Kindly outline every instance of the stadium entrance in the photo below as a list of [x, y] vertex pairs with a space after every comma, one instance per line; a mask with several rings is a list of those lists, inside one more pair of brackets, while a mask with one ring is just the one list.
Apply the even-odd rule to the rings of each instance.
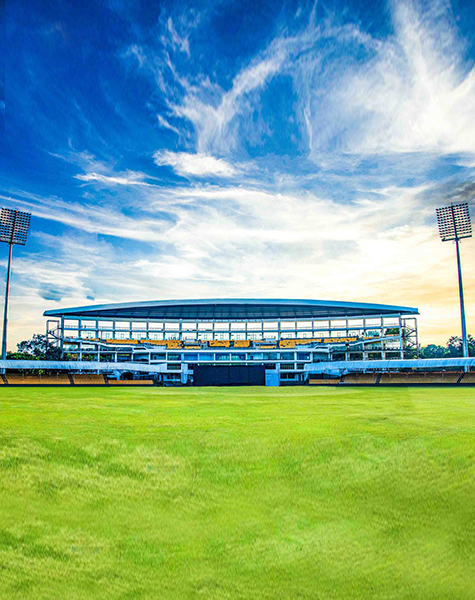
[[227, 366], [221, 365], [217, 366], [209, 365], [198, 365], [194, 367], [193, 386], [223, 386], [236, 385], [238, 386], [247, 385], [261, 386], [266, 384], [265, 371], [264, 365], [240, 366]]

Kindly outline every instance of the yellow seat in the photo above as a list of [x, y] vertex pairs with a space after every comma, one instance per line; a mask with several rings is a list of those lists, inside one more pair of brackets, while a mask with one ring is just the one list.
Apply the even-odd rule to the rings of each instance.
[[100, 374], [73, 374], [73, 380], [74, 384], [79, 385], [105, 385], [105, 380], [104, 375]]
[[250, 341], [248, 340], [235, 340], [233, 343], [234, 347], [237, 348], [246, 348], [250, 346]]
[[312, 385], [338, 385], [340, 382], [340, 378], [324, 379], [314, 379], [310, 378], [309, 380], [309, 384]]
[[467, 372], [469, 373], [464, 373], [461, 382], [461, 384], [475, 384], [475, 372]]

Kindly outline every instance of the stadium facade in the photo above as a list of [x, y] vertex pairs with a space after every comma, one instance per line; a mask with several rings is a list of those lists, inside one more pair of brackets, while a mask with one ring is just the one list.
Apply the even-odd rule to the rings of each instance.
[[270, 385], [304, 383], [312, 364], [331, 361], [403, 359], [408, 351], [417, 348], [417, 308], [390, 305], [314, 300], [232, 299], [205, 299], [200, 300], [173, 300], [99, 305], [49, 310], [43, 314], [48, 318], [46, 329], [48, 340], [61, 348], [63, 354], [80, 361], [98, 361], [129, 365], [132, 373], [136, 364], [155, 366], [157, 380], [165, 384], [208, 383], [266, 383]]

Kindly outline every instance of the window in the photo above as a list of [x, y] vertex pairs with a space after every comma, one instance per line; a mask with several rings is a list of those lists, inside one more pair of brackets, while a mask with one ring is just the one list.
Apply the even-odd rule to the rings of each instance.
[[229, 333], [215, 333], [215, 340], [229, 340]]
[[293, 363], [282, 363], [281, 366], [281, 370], [294, 370], [295, 368], [295, 364]]
[[132, 325], [132, 329], [137, 330], [145, 330], [146, 328], [146, 323], [144, 322], [133, 322]]
[[280, 355], [280, 359], [283, 360], [293, 360], [294, 358], [294, 353], [292, 352], [281, 352]]
[[219, 361], [229, 361], [230, 359], [230, 354], [228, 353], [216, 353], [216, 360]]
[[248, 339], [253, 340], [257, 340], [261, 339], [262, 336], [261, 333], [248, 333]]
[[184, 333], [183, 336], [182, 336], [184, 340], [193, 341], [195, 341], [197, 338], [196, 333]]
[[214, 354], [212, 353], [200, 353], [199, 356], [199, 360], [202, 361], [207, 361], [214, 360]]
[[297, 355], [297, 360], [310, 360], [310, 353], [304, 353], [298, 352]]
[[146, 339], [146, 332], [137, 332], [137, 331], [132, 333], [132, 339], [139, 340]]
[[198, 359], [198, 353], [191, 353], [187, 352], [187, 353], [182, 356], [184, 356], [184, 360], [189, 361], [197, 361]]
[[330, 337], [330, 332], [327, 330], [322, 330], [318, 331], [314, 331], [314, 337], [319, 338], [326, 338]]
[[152, 354], [151, 357], [152, 360], [165, 360], [166, 356], [165, 353], [154, 353], [156, 354]]
[[235, 353], [231, 354], [231, 360], [236, 361], [245, 361], [246, 359], [246, 354], [233, 354]]
[[167, 364], [167, 369], [170, 370], [175, 370], [173, 371], [181, 370], [181, 364]]
[[168, 360], [171, 361], [177, 361], [181, 360], [181, 355], [178, 353], [168, 353]]
[[303, 370], [305, 368], [305, 364], [303, 363], [297, 363], [297, 370]]

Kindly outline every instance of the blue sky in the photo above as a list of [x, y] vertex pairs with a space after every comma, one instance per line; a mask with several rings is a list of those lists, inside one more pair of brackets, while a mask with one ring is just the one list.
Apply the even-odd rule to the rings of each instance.
[[[31, 237], [26, 248], [15, 248], [10, 345], [44, 329], [43, 310], [64, 305], [172, 298], [232, 297], [319, 298], [383, 302], [420, 307], [422, 342], [441, 341], [459, 330], [454, 248], [437, 240], [435, 207], [453, 200], [473, 201], [475, 186], [475, 8], [472, 1], [388, 2], [126, 2], [120, 0], [77, 2], [8, 2], [2, 23], [0, 103], [0, 191], [3, 206], [17, 207], [33, 213]], [[469, 331], [475, 327], [475, 280], [474, 241], [462, 243]], [[5, 270], [7, 248], [0, 263]]]

